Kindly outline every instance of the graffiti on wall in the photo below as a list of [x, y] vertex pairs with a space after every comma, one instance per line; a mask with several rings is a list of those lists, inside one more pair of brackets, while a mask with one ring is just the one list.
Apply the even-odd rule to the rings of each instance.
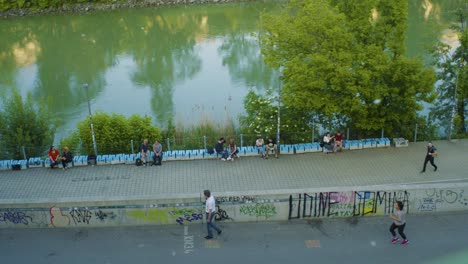
[[154, 209], [140, 210], [132, 210], [126, 212], [127, 217], [134, 219], [138, 219], [147, 222], [162, 224], [168, 224], [172, 221], [182, 225], [188, 222], [198, 221], [203, 219], [203, 215], [199, 212], [193, 209], [179, 208], [166, 208], [162, 209], [158, 208], [152, 208]]
[[24, 212], [18, 211], [12, 211], [8, 210], [6, 211], [0, 212], [0, 223], [5, 223], [20, 224], [27, 225], [32, 222], [32, 217], [28, 215]]
[[88, 225], [92, 217], [92, 212], [86, 208], [73, 208], [69, 213], [75, 225], [83, 223]]
[[311, 194], [299, 194], [297, 199], [293, 199], [291, 194], [289, 201], [289, 219], [294, 219], [316, 217], [354, 216], [377, 215], [393, 213], [394, 207], [394, 203], [399, 200], [403, 202], [408, 213], [409, 211], [409, 195], [407, 191], [396, 191], [392, 192], [380, 191], [365, 191], [361, 192], [323, 192]]
[[435, 189], [430, 189], [432, 190], [426, 190], [426, 194], [428, 198], [432, 198], [434, 199], [436, 203], [446, 203], [451, 204], [458, 203], [466, 206], [468, 205], [468, 201], [464, 196], [464, 190], [460, 190], [440, 189], [439, 190]]
[[453, 205], [457, 205], [468, 206], [468, 199], [464, 197], [464, 190], [439, 189], [431, 189], [424, 192], [426, 196], [419, 201], [419, 205], [418, 210], [424, 212], [428, 212], [437, 211], [438, 208], [445, 207]]
[[110, 211], [108, 212], [100, 210], [98, 210], [94, 212], [95, 217], [99, 220], [99, 221], [104, 222], [107, 220], [115, 220], [116, 216], [114, 213], [115, 212]]
[[258, 203], [254, 205], [242, 205], [239, 210], [241, 214], [250, 216], [261, 217], [265, 217], [265, 219], [267, 219], [277, 214], [275, 205], [273, 204], [258, 204]]
[[216, 202], [219, 203], [242, 203], [253, 203], [257, 201], [257, 198], [254, 196], [219, 196], [221, 197], [216, 197]]
[[50, 224], [54, 227], [64, 227], [70, 225], [70, 217], [64, 214], [60, 208], [54, 206], [54, 207], [49, 208], [50, 220]]
[[437, 206], [434, 198], [423, 198], [421, 203], [420, 204], [418, 208], [419, 211], [428, 212], [435, 211]]
[[214, 216], [215, 220], [217, 221], [230, 220], [234, 220], [232, 219], [231, 219], [225, 210], [221, 209], [221, 207], [219, 206], [217, 206], [217, 209]]

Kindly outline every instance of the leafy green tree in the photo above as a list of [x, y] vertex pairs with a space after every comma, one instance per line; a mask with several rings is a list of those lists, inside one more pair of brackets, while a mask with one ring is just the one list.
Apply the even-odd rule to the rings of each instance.
[[0, 141], [3, 151], [0, 152], [1, 159], [23, 159], [23, 154], [22, 147], [25, 147], [27, 157], [32, 157], [43, 156], [44, 153], [52, 143], [55, 133], [55, 126], [52, 117], [44, 103], [36, 103], [31, 93], [28, 93], [24, 101], [23, 98], [15, 88], [10, 97], [4, 97], [1, 105], [0, 118]]
[[351, 0], [347, 1], [327, 0], [299, 1], [291, 0], [279, 15], [263, 14], [263, 21], [270, 21], [265, 27], [266, 32], [262, 37], [262, 51], [268, 64], [275, 68], [284, 67], [284, 103], [306, 113], [315, 113], [325, 119], [336, 119], [336, 123], [346, 124], [362, 136], [384, 128], [388, 134], [409, 137], [411, 133], [406, 128], [417, 121], [417, 111], [422, 109], [421, 101], [431, 102], [433, 98], [432, 92], [434, 80], [433, 69], [425, 68], [420, 60], [405, 58], [405, 50], [404, 35], [406, 27], [406, 0], [389, 1], [381, 0]]
[[[255, 142], [256, 136], [261, 136], [265, 139], [269, 137], [276, 138], [278, 121], [278, 98], [271, 89], [268, 89], [264, 95], [257, 94], [251, 89], [244, 99], [244, 106], [246, 114], [239, 117], [241, 133], [245, 136], [246, 145], [250, 145]], [[288, 143], [311, 142], [311, 130], [309, 126], [310, 115], [301, 111], [285, 105], [281, 105], [280, 112], [281, 119], [280, 136], [280, 143]]]
[[437, 76], [438, 80], [437, 87], [438, 98], [434, 106], [431, 110], [431, 113], [443, 129], [450, 140], [453, 137], [465, 136], [467, 132], [466, 129], [466, 119], [468, 91], [468, 39], [467, 16], [466, 11], [460, 9], [455, 12], [457, 19], [457, 24], [451, 27], [457, 34], [459, 38], [460, 44], [454, 51], [449, 45], [442, 43], [438, 43], [433, 53], [434, 63], [437, 69]]
[[[93, 120], [97, 146], [99, 154], [108, 154], [131, 153], [131, 141], [134, 141], [135, 151], [139, 151], [140, 144], [144, 139], [148, 139], [150, 143], [157, 139], [161, 141], [161, 133], [159, 128], [152, 125], [152, 119], [148, 116], [143, 117], [136, 115], [127, 118], [122, 115], [113, 114], [109, 115], [105, 113], [98, 113], [93, 116]], [[90, 120], [86, 119], [77, 124], [77, 130], [72, 133], [69, 137], [64, 138], [61, 142], [61, 146], [68, 146], [76, 154], [94, 154], [91, 130], [90, 129]]]

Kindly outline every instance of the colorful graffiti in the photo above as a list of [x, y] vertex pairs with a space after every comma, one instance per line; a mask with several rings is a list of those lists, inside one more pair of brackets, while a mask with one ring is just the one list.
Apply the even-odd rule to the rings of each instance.
[[258, 204], [258, 203], [254, 205], [242, 205], [239, 210], [241, 214], [250, 216], [261, 217], [265, 217], [265, 219], [267, 219], [277, 214], [275, 205], [273, 204]]
[[166, 208], [162, 209], [156, 208], [151, 209], [143, 210], [132, 210], [126, 212], [127, 217], [142, 220], [146, 222], [161, 224], [169, 224], [172, 220], [179, 224], [183, 225], [184, 223], [202, 220], [204, 216], [199, 212], [193, 209], [179, 208]]
[[352, 192], [348, 193], [342, 192], [323, 192], [311, 194], [299, 194], [297, 199], [293, 199], [291, 194], [289, 204], [289, 219], [294, 219], [316, 217], [351, 216], [380, 215], [393, 213], [395, 201], [399, 200], [403, 202], [408, 213], [409, 211], [409, 195], [407, 191], [390, 192], [382, 191], [365, 191], [361, 192]]

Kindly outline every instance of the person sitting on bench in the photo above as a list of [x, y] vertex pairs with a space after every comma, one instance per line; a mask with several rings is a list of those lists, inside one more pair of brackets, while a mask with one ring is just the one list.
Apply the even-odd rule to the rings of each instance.
[[227, 160], [229, 154], [227, 150], [224, 147], [225, 140], [222, 136], [218, 141], [216, 145], [215, 146], [216, 153], [221, 155], [221, 160], [226, 161], [226, 158]]
[[50, 160], [50, 165], [51, 169], [52, 169], [59, 164], [58, 163], [59, 151], [53, 146], [51, 146], [48, 152], [48, 156]]
[[324, 153], [328, 154], [330, 152], [334, 152], [334, 146], [332, 142], [334, 138], [334, 136], [332, 137], [328, 131], [323, 138], [324, 149]]
[[266, 146], [265, 159], [269, 159], [268, 158], [270, 151], [273, 151], [275, 155], [275, 158], [278, 158], [278, 152], [277, 145], [271, 137], [269, 137]]
[[155, 143], [153, 144], [154, 160], [153, 164], [156, 165], [162, 165], [162, 154], [163, 156], [162, 150], [162, 146], [157, 139], [156, 141], [155, 139]]
[[72, 153], [70, 152], [69, 148], [65, 146], [62, 150], [62, 155], [60, 159], [62, 163], [62, 165], [64, 170], [67, 169], [67, 165], [68, 163], [72, 163], [73, 159]]

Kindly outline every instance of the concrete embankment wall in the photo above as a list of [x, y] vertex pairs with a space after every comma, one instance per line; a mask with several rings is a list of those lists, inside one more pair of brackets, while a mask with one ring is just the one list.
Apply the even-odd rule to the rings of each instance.
[[[232, 222], [255, 221], [281, 221], [299, 219], [310, 219], [338, 217], [367, 217], [391, 214], [394, 209], [394, 202], [398, 200], [402, 201], [409, 215], [468, 210], [468, 199], [465, 195], [468, 191], [468, 183], [448, 183], [401, 186], [370, 186], [354, 190], [350, 188], [324, 189], [270, 192], [238, 194], [214, 194], [217, 201], [217, 212], [215, 216], [217, 221]], [[204, 200], [199, 193], [185, 197], [172, 197], [155, 199], [116, 201], [50, 203], [6, 204], [0, 205], [0, 228], [24, 228], [39, 227], [43, 228], [124, 226], [131, 225], [184, 225], [204, 222]]]

